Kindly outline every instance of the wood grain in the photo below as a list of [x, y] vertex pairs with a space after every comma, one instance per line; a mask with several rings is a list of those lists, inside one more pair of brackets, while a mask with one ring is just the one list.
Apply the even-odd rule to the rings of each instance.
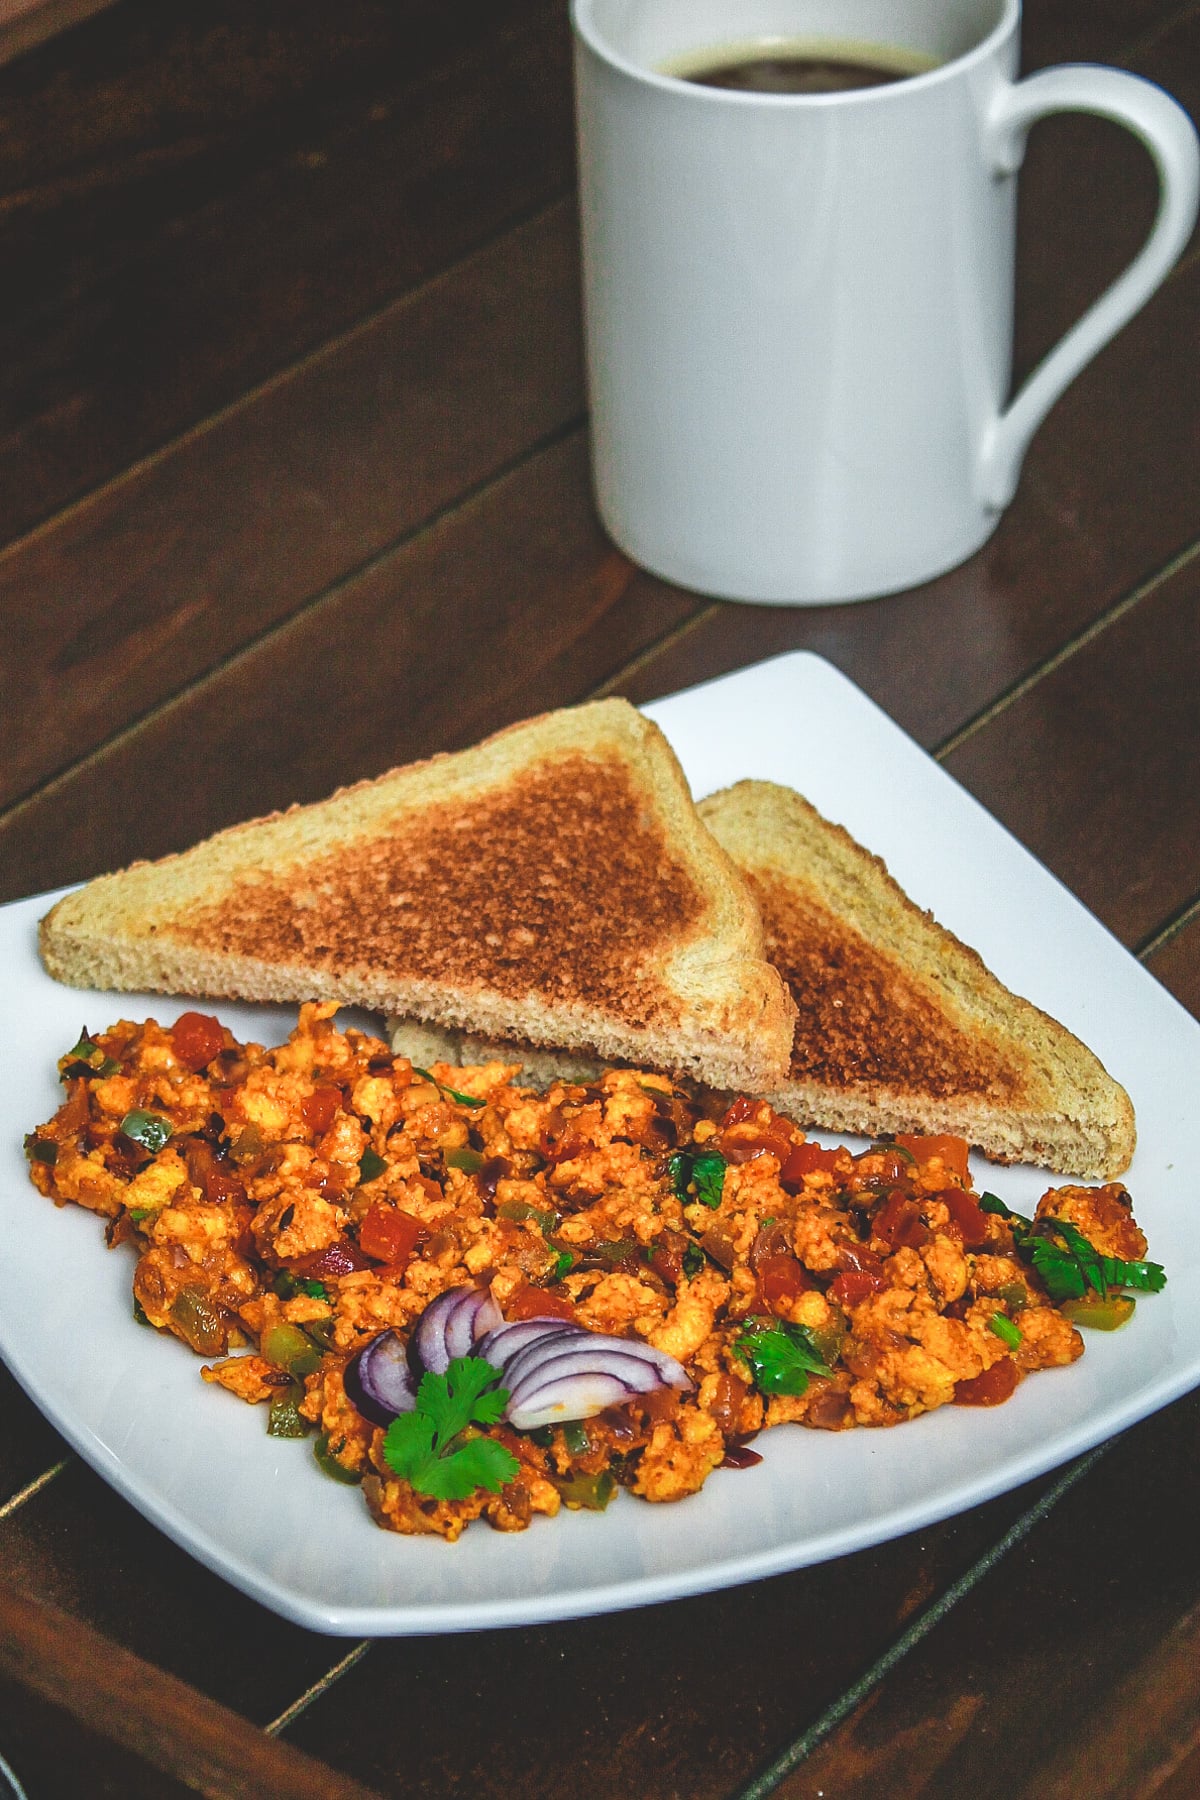
[[17, 535], [569, 188], [571, 165], [571, 102], [565, 10], [553, 0], [345, 1], [333, 10], [315, 0], [130, 0], [0, 73], [5, 178], [0, 194], [0, 257], [8, 274], [0, 301], [0, 543]]
[[380, 1800], [360, 1784], [318, 1764], [289, 1745], [273, 1742], [226, 1708], [220, 1707], [100, 1636], [76, 1618], [0, 1585], [0, 1672], [24, 1684], [208, 1800], [240, 1800], [248, 1793], [268, 1794], [280, 1800]]
[[458, 747], [538, 709], [579, 699], [637, 652], [677, 626], [696, 604], [689, 595], [631, 579], [630, 566], [603, 538], [590, 507], [585, 443], [576, 433], [541, 453], [276, 631], [0, 821], [0, 879], [6, 898], [184, 846], [217, 827], [288, 803], [320, 797], [340, 784], [437, 750]]
[[112, 4], [115, 0], [8, 0], [0, 9], [0, 63], [7, 62], [64, 31], [68, 30]]
[[[1155, 975], [1192, 1014], [1200, 1018], [1200, 916], [1194, 916], [1149, 959], [1148, 966]], [[1196, 903], [1200, 907], [1200, 895], [1196, 895]]]
[[944, 766], [1020, 837], [1127, 945], [1137, 946], [1200, 891], [1200, 693], [1191, 675], [1200, 656], [1200, 552], [1175, 574], [1036, 684], [946, 758]]
[[[0, 1522], [0, 1548], [5, 1578], [27, 1595], [72, 1614], [107, 1639], [261, 1727], [285, 1712], [297, 1696], [321, 1681], [353, 1651], [353, 1643], [308, 1630], [283, 1619], [222, 1581], [163, 1535], [77, 1459], [55, 1479]], [[106, 1254], [98, 1239], [96, 1256]]]
[[443, 509], [579, 417], [583, 402], [578, 353], [575, 231], [572, 210], [565, 205], [524, 225], [272, 384], [0, 558], [0, 611], [10, 623], [0, 642], [0, 689], [24, 696], [21, 705], [0, 709], [0, 805], [97, 748], [119, 726], [141, 715], [334, 585], [346, 581]]
[[[412, 1642], [381, 1643], [328, 1694], [315, 1702], [287, 1733], [297, 1744], [391, 1793], [474, 1793], [482, 1800], [499, 1800], [517, 1790], [543, 1800], [565, 1800], [584, 1792], [598, 1800], [719, 1800], [748, 1778], [764, 1756], [820, 1711], [936, 1596], [984, 1555], [1047, 1485], [1040, 1482], [969, 1515], [841, 1561], [739, 1588], [627, 1614], [528, 1629]], [[753, 1479], [753, 1472], [715, 1477], [726, 1481]]]
[[[1194, 1394], [1127, 1433], [1017, 1551], [985, 1579], [819, 1749], [776, 1789], [780, 1800], [814, 1800], [823, 1793], [844, 1800], [957, 1800], [967, 1792], [983, 1800], [1037, 1800], [1070, 1793], [1125, 1800], [1154, 1791], [1153, 1783], [1200, 1730], [1200, 1695], [1190, 1655], [1200, 1584], [1190, 1501], [1196, 1479], [1200, 1399]], [[1154, 1529], [1146, 1525], [1146, 1470], [1155, 1471]]]

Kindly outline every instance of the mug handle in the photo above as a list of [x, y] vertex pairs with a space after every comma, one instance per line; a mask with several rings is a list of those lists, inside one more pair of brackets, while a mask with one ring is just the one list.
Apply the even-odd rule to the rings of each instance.
[[1160, 184], [1159, 208], [1150, 236], [1135, 259], [1049, 353], [1009, 405], [985, 430], [979, 462], [979, 496], [985, 505], [1000, 511], [1012, 499], [1028, 443], [1052, 405], [1091, 359], [1146, 302], [1168, 274], [1191, 235], [1200, 198], [1200, 149], [1194, 124], [1182, 107], [1152, 82], [1118, 70], [1087, 65], [1066, 65], [1041, 72], [1015, 85], [1003, 84], [992, 104], [986, 124], [985, 147], [997, 176], [1011, 176], [1020, 168], [1029, 129], [1040, 118], [1059, 111], [1079, 111], [1099, 115], [1126, 126], [1146, 145], [1157, 166]]

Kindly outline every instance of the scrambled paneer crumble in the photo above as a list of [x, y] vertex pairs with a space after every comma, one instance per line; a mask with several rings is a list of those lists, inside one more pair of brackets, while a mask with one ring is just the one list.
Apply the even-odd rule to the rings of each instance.
[[[592, 1084], [527, 1090], [513, 1065], [416, 1069], [376, 1037], [334, 1026], [332, 1005], [307, 1004], [285, 1045], [240, 1044], [214, 1017], [186, 1012], [172, 1027], [124, 1022], [78, 1043], [60, 1062], [67, 1100], [26, 1142], [33, 1180], [43, 1195], [102, 1214], [109, 1244], [133, 1246], [136, 1316], [205, 1357], [204, 1379], [267, 1411], [270, 1431], [311, 1438], [322, 1469], [361, 1488], [381, 1526], [453, 1539], [477, 1516], [508, 1532], [566, 1506], [603, 1507], [619, 1486], [655, 1503], [695, 1494], [714, 1469], [758, 1462], [749, 1444], [763, 1428], [787, 1422], [827, 1430], [893, 1425], [945, 1404], [999, 1404], [1029, 1372], [1072, 1363], [1084, 1348], [1073, 1318], [1111, 1326], [1133, 1309], [1122, 1290], [1162, 1285], [1122, 1186], [1050, 1190], [1032, 1222], [973, 1190], [962, 1139], [901, 1136], [860, 1153], [819, 1147], [765, 1101], [689, 1092], [656, 1074], [614, 1069]], [[489, 1296], [503, 1321], [556, 1320], [682, 1364], [688, 1385], [661, 1385], [575, 1419], [521, 1431], [505, 1419], [493, 1372], [442, 1443], [432, 1397], [450, 1417], [452, 1391], [423, 1383], [406, 1431], [425, 1447], [399, 1455], [394, 1427], [371, 1411], [353, 1374], [368, 1344], [394, 1333], [401, 1361], [430, 1302], [456, 1288]], [[465, 1469], [502, 1469], [462, 1495], [443, 1473], [454, 1456]]]

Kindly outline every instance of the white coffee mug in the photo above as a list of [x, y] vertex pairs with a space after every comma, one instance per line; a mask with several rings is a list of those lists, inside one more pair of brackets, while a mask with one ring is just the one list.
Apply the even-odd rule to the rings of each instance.
[[[728, 599], [789, 604], [856, 600], [912, 586], [961, 562], [984, 543], [1013, 494], [1028, 441], [1061, 391], [1163, 281], [1193, 229], [1199, 184], [1196, 134], [1185, 112], [1154, 84], [1105, 67], [1063, 65], [1017, 83], [1019, 0], [573, 0], [587, 359], [597, 506], [610, 535], [638, 564], [683, 586]], [[1099, 114], [1128, 126], [1150, 149], [1162, 182], [1158, 219], [1141, 253], [1010, 400], [1016, 177], [1032, 122], [1064, 109]], [[817, 95], [740, 92], [702, 85], [671, 72], [738, 57], [750, 45], [846, 46], [870, 61], [873, 46], [899, 47], [928, 71], [885, 85]]]

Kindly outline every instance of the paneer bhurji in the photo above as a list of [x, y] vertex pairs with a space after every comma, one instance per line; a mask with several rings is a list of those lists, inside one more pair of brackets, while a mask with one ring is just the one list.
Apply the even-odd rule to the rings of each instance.
[[899, 1136], [858, 1153], [816, 1145], [764, 1101], [689, 1091], [656, 1074], [616, 1069], [589, 1085], [522, 1088], [514, 1065], [417, 1068], [374, 1036], [334, 1025], [332, 1004], [307, 1004], [282, 1047], [240, 1043], [213, 1017], [188, 1011], [170, 1027], [123, 1022], [77, 1043], [59, 1062], [67, 1101], [26, 1140], [33, 1181], [44, 1195], [103, 1215], [109, 1244], [133, 1246], [135, 1315], [204, 1357], [203, 1378], [266, 1410], [270, 1432], [310, 1439], [325, 1474], [361, 1486], [375, 1520], [393, 1530], [455, 1538], [475, 1517], [512, 1532], [563, 1506], [603, 1508], [621, 1486], [656, 1503], [694, 1494], [714, 1470], [759, 1462], [750, 1444], [762, 1428], [790, 1422], [830, 1431], [896, 1424], [943, 1405], [990, 1406], [1007, 1400], [1028, 1373], [1070, 1364], [1083, 1352], [1079, 1323], [1112, 1328], [1132, 1312], [1131, 1292], [1163, 1285], [1121, 1185], [1051, 1189], [1028, 1220], [973, 1187], [961, 1138]]

